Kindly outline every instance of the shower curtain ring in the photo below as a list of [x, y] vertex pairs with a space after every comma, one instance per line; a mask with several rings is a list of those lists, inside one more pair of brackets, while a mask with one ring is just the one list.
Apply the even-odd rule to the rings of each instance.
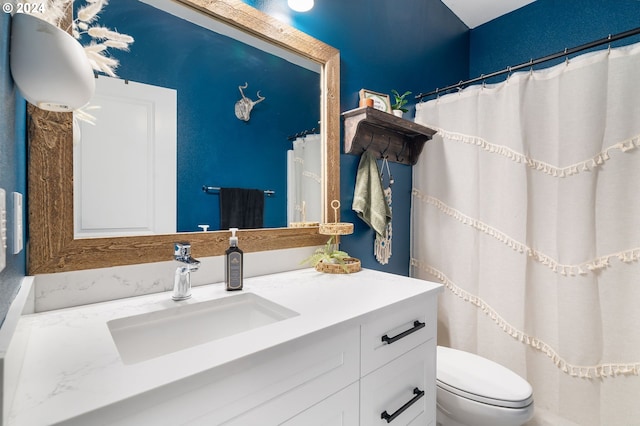
[[568, 66], [569, 64], [568, 49], [566, 48], [564, 49], [565, 61], [565, 65]]
[[607, 38], [609, 40], [608, 45], [608, 54], [610, 54], [611, 50], [611, 39], [612, 37], [610, 33]]

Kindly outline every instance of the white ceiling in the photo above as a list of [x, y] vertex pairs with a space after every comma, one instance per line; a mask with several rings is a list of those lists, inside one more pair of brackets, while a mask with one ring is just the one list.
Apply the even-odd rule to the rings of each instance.
[[536, 0], [442, 0], [445, 5], [450, 9], [471, 29], [476, 27], [535, 1]]

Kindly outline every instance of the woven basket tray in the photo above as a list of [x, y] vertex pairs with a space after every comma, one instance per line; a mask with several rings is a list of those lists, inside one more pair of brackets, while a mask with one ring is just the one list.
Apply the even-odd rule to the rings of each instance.
[[319, 272], [328, 273], [339, 274], [352, 273], [357, 272], [361, 270], [361, 263], [359, 259], [350, 257], [345, 259], [345, 264], [330, 263], [320, 262], [315, 265], [315, 269]]
[[343, 223], [321, 223], [319, 229], [319, 233], [323, 235], [349, 235], [353, 233], [354, 225], [351, 223], [341, 222]]
[[331, 202], [331, 206], [334, 210], [334, 223], [324, 223], [320, 224], [319, 229], [319, 233], [323, 235], [349, 235], [353, 233], [354, 227], [353, 223], [343, 222], [337, 222], [338, 218], [338, 211], [340, 206], [340, 202], [338, 200], [334, 200]]

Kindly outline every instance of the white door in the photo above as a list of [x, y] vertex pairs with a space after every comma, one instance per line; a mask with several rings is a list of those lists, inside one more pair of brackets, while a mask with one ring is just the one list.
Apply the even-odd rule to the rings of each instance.
[[177, 94], [175, 90], [101, 76], [96, 80], [96, 92], [89, 105], [100, 108], [87, 111], [97, 119], [95, 125], [80, 121], [73, 131], [80, 131], [80, 137], [74, 136], [74, 194], [75, 238], [82, 238], [133, 235], [145, 235], [176, 232], [177, 140]]

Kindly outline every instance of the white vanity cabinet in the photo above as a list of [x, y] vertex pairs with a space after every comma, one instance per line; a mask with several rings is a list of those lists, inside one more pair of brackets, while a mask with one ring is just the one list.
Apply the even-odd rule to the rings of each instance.
[[279, 425], [311, 406], [329, 397], [337, 391], [358, 381], [360, 360], [359, 339], [359, 327], [355, 325], [339, 325], [255, 354], [239, 361], [184, 380], [81, 416], [68, 424], [73, 425], [104, 424], [122, 426], [152, 425], [157, 426], [192, 425], [259, 426]]
[[[187, 424], [191, 425], [260, 426], [292, 425], [307, 426], [321, 426], [428, 425], [435, 420], [435, 361], [436, 295], [422, 295], [370, 313], [349, 326], [339, 325], [254, 356], [249, 368], [165, 402], [161, 406], [155, 405], [144, 411], [139, 408], [129, 417], [113, 420], [118, 425], [137, 425], [151, 421], [156, 425]], [[122, 407], [113, 407], [113, 414], [123, 415]]]
[[[259, 425], [308, 426], [339, 426], [410, 425], [415, 426], [435, 424], [436, 314], [437, 305], [435, 294], [414, 299], [374, 312], [359, 324], [360, 358], [359, 380], [283, 423], [280, 419], [285, 418], [300, 407], [301, 389], [295, 389], [264, 407], [252, 411], [224, 425], [244, 426]], [[344, 384], [336, 381], [336, 390]]]
[[361, 326], [361, 368], [360, 391], [360, 425], [409, 425], [413, 426], [435, 424], [436, 358], [436, 318], [437, 300], [435, 294], [416, 298], [408, 303], [404, 303], [389, 307]]
[[[443, 286], [423, 281], [369, 270], [343, 277], [319, 273], [312, 269], [246, 279], [243, 294], [251, 293], [293, 311], [296, 315], [271, 324], [142, 361], [124, 363], [106, 324], [110, 321], [177, 306], [165, 293], [25, 316], [20, 322], [30, 333], [8, 426], [63, 425], [159, 426], [192, 425], [257, 426], [355, 426], [398, 425], [427, 426], [435, 423], [436, 321], [437, 297]], [[193, 298], [181, 304], [186, 306], [231, 296], [221, 284], [192, 288]]]
[[303, 404], [297, 404], [302, 398], [300, 389], [295, 389], [264, 407], [252, 411], [227, 424], [237, 426], [266, 425], [301, 426], [339, 426], [410, 425], [414, 426], [435, 424], [436, 312], [437, 305], [435, 294], [412, 299], [374, 312], [362, 319], [359, 325], [359, 369], [357, 382], [341, 389], [344, 381], [335, 383], [338, 392], [284, 422], [279, 420], [295, 412]]

